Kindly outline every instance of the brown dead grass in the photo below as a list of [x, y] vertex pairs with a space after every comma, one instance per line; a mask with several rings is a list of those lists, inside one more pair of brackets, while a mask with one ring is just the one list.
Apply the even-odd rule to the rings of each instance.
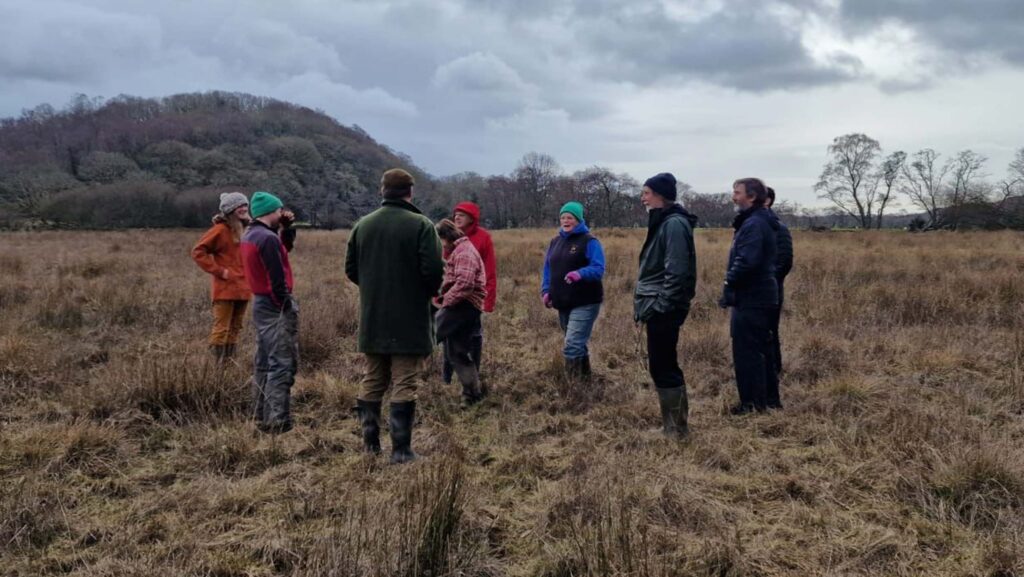
[[203, 342], [208, 324], [207, 280], [186, 256], [196, 232], [4, 233], [0, 253], [0, 568], [0, 575], [409, 576], [706, 575], [710, 576], [905, 575], [1005, 577], [1024, 573], [1024, 234], [796, 233], [797, 267], [786, 288], [784, 411], [739, 419], [724, 411], [734, 398], [726, 314], [715, 306], [729, 240], [727, 230], [698, 232], [700, 285], [680, 346], [690, 388], [693, 435], [679, 444], [648, 434], [659, 418], [632, 323], [630, 296], [642, 231], [601, 230], [609, 262], [607, 297], [592, 346], [598, 382], [592, 391], [558, 380], [560, 336], [554, 314], [542, 307], [537, 295], [540, 261], [550, 231], [509, 231], [496, 234], [501, 276], [499, 311], [486, 319], [485, 378], [493, 393], [482, 406], [461, 412], [456, 390], [435, 380], [423, 391], [416, 447], [426, 458], [401, 469], [362, 455], [351, 408], [363, 363], [354, 351], [358, 309], [354, 289], [341, 275], [345, 233], [303, 232], [294, 257], [302, 315], [303, 370], [293, 393], [297, 430], [279, 438], [262, 437], [244, 417], [252, 335], [248, 333], [237, 364], [220, 370], [210, 363]]

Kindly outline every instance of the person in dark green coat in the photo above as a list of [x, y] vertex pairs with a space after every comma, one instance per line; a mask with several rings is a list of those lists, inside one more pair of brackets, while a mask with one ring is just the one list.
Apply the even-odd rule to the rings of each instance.
[[432, 299], [438, 292], [442, 282], [444, 265], [440, 241], [433, 224], [412, 202], [414, 180], [411, 174], [401, 169], [393, 169], [384, 173], [381, 186], [382, 206], [356, 223], [349, 236], [345, 267], [347, 277], [360, 288], [360, 313], [358, 350], [366, 356], [368, 368], [362, 383], [356, 409], [361, 421], [365, 450], [375, 454], [380, 452], [379, 425], [384, 394], [392, 387], [389, 422], [393, 448], [391, 463], [402, 463], [416, 459], [411, 447], [417, 388], [424, 382], [425, 365], [434, 348]]
[[657, 391], [662, 414], [662, 431], [667, 437], [682, 438], [688, 434], [688, 400], [684, 374], [679, 364], [677, 350], [680, 331], [688, 315], [695, 292], [697, 276], [696, 255], [693, 231], [698, 219], [677, 203], [677, 181], [671, 173], [660, 173], [647, 180], [642, 190], [641, 199], [649, 214], [648, 232], [640, 254], [639, 273], [634, 295], [634, 321], [646, 325], [649, 371]]

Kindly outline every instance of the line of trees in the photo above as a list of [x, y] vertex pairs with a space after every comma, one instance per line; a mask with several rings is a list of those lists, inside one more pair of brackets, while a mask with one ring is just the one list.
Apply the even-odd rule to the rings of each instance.
[[[527, 153], [509, 174], [486, 176], [471, 172], [436, 178], [419, 169], [411, 159], [378, 143], [357, 126], [344, 126], [324, 113], [273, 99], [237, 93], [209, 92], [150, 99], [122, 96], [107, 100], [78, 96], [61, 111], [43, 104], [15, 118], [0, 119], [0, 227], [22, 225], [93, 228], [204, 226], [216, 208], [219, 192], [269, 190], [281, 196], [304, 222], [323, 228], [347, 226], [379, 205], [379, 174], [396, 165], [409, 169], [417, 178], [417, 202], [432, 219], [446, 216], [457, 201], [472, 200], [481, 205], [486, 225], [496, 228], [549, 226], [556, 220], [558, 206], [571, 199], [583, 201], [590, 221], [597, 226], [643, 226], [647, 218], [639, 199], [641, 184], [628, 175], [598, 165], [568, 173], [549, 154]], [[967, 149], [945, 160], [934, 150], [883, 153], [879, 142], [863, 134], [847, 134], [834, 139], [816, 189], [820, 197], [829, 201], [831, 209], [802, 208], [787, 199], [783, 189], [774, 210], [791, 225], [802, 227], [857, 227], [910, 226], [918, 228], [1024, 228], [1024, 149], [1019, 150], [1004, 179], [990, 182], [985, 157]], [[703, 194], [680, 182], [679, 198], [705, 227], [728, 227], [734, 216], [730, 192]], [[918, 219], [892, 214], [896, 206], [921, 213]]]
[[484, 176], [470, 172], [439, 178], [430, 197], [424, 201], [430, 206], [429, 213], [436, 218], [447, 215], [454, 204], [462, 200], [470, 200], [480, 204], [486, 225], [495, 228], [506, 228], [546, 226], [556, 221], [558, 207], [570, 200], [577, 200], [584, 204], [589, 222], [601, 226], [636, 226], [646, 222], [646, 214], [639, 200], [640, 184], [629, 175], [615, 172], [607, 168], [595, 166], [568, 175], [550, 155], [532, 152], [523, 156], [514, 170], [509, 175]]
[[922, 213], [910, 227], [926, 230], [941, 228], [1021, 228], [1024, 224], [1024, 148], [1019, 149], [1008, 167], [1006, 177], [991, 183], [985, 170], [988, 158], [971, 150], [964, 150], [944, 160], [934, 149], [927, 148], [910, 155], [902, 150], [884, 154], [879, 142], [864, 134], [854, 133], [837, 137], [828, 148], [829, 159], [824, 166], [815, 189], [821, 198], [829, 201], [837, 210], [853, 219], [861, 229], [882, 228], [887, 211], [903, 199], [910, 207]]

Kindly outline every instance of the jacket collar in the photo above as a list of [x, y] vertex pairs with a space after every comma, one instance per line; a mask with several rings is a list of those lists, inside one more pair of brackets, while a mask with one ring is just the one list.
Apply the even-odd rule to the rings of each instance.
[[418, 214], [423, 214], [416, 206], [409, 202], [401, 199], [386, 199], [382, 201], [381, 205], [394, 207], [406, 210]]
[[744, 222], [756, 214], [761, 210], [765, 210], [763, 206], [755, 205], [741, 211], [734, 217], [733, 223], [733, 227], [736, 231], [741, 227]]
[[[648, 214], [648, 226], [647, 235], [641, 249], [639, 257], [642, 263], [645, 252], [650, 245], [661, 226], [671, 215], [678, 214], [682, 215], [686, 218], [692, 217], [682, 206], [677, 203], [672, 204], [662, 208], [650, 210]], [[691, 226], [695, 221], [695, 217], [691, 222]]]
[[580, 222], [573, 230], [567, 233], [559, 227], [559, 232], [560, 237], [566, 238], [582, 234], [588, 234], [590, 231], [585, 222]]
[[269, 226], [263, 222], [257, 219], [251, 219], [249, 227], [261, 227], [270, 231], [276, 233], [276, 229]]

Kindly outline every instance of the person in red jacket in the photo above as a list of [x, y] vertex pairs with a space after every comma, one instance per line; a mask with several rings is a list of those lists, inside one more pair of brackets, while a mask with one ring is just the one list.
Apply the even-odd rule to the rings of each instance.
[[[453, 221], [474, 246], [484, 263], [486, 297], [484, 301], [482, 311], [489, 314], [494, 311], [497, 298], [497, 263], [492, 239], [490, 233], [479, 225], [481, 212], [479, 206], [475, 203], [466, 201], [456, 205], [453, 211]], [[481, 322], [479, 331], [472, 337], [472, 356], [478, 372], [482, 357], [483, 335]], [[444, 382], [450, 385], [454, 370], [446, 347], [443, 371]], [[443, 256], [447, 260], [451, 253], [446, 249]]]
[[244, 275], [240, 244], [245, 225], [250, 221], [248, 198], [239, 191], [220, 194], [219, 212], [213, 217], [213, 225], [202, 237], [192, 249], [191, 256], [200, 268], [211, 275], [211, 292], [214, 323], [209, 338], [210, 349], [220, 363], [234, 355], [242, 328], [246, 310], [252, 295]]

